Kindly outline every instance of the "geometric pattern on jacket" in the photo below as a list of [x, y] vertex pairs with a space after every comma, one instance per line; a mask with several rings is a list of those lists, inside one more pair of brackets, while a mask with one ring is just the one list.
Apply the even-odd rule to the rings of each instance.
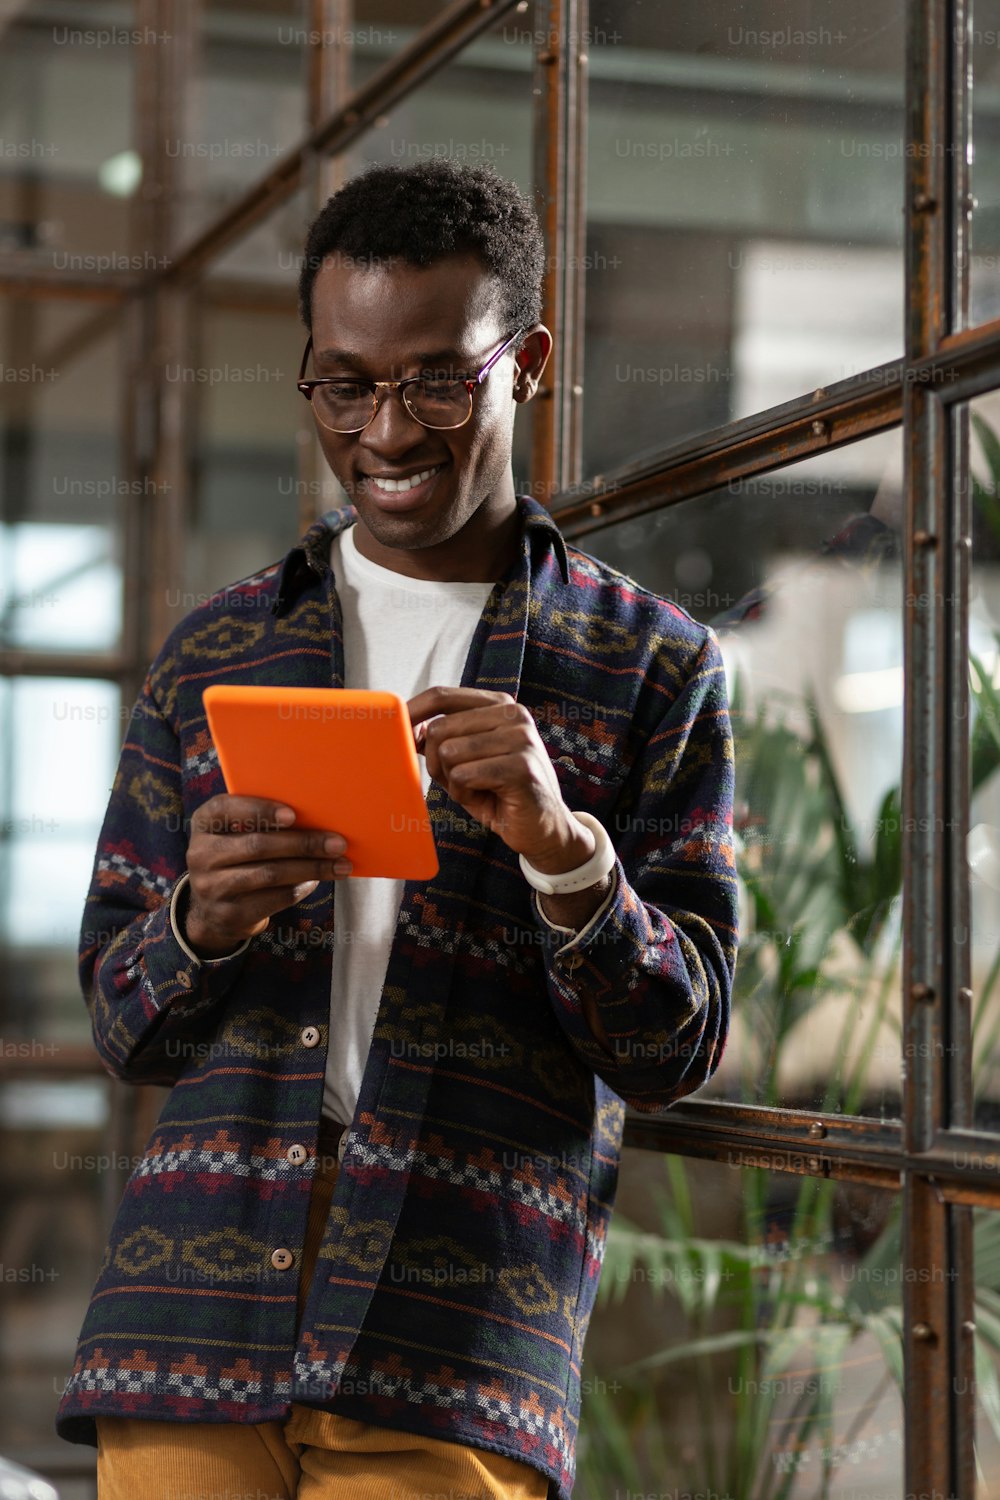
[[[325, 882], [233, 957], [197, 965], [175, 941], [168, 914], [195, 808], [225, 788], [200, 699], [210, 682], [343, 687], [342, 615], [329, 560], [330, 536], [358, 519], [351, 505], [318, 520], [283, 560], [215, 595], [175, 626], [152, 665], [130, 719], [95, 859], [81, 936], [80, 973], [101, 1060], [117, 1079], [172, 1086], [141, 1163], [127, 1182], [56, 1422], [65, 1439], [96, 1444], [95, 1414], [180, 1421], [253, 1423], [284, 1418], [292, 1401], [398, 1429], [489, 1449], [545, 1471], [551, 1496], [566, 1500], [573, 1486], [583, 1350], [616, 1191], [625, 1108], [659, 1112], [705, 1083], [721, 1062], [737, 949], [737, 897], [732, 838], [733, 750], [723, 662], [713, 630], [565, 540], [541, 504], [521, 496], [522, 550], [488, 598], [468, 653], [461, 684], [508, 692], [532, 710], [569, 807], [596, 815], [616, 846], [616, 896], [590, 931], [569, 940], [546, 924], [513, 853], [432, 782], [426, 798], [441, 866], [432, 880], [405, 882], [377, 1019], [319, 1261], [297, 1339], [296, 1293], [323, 1093], [336, 921], [335, 882]], [[611, 1048], [598, 1043], [584, 1018], [583, 996], [595, 1003]], [[276, 1248], [293, 1252], [287, 1270], [271, 1264]]]

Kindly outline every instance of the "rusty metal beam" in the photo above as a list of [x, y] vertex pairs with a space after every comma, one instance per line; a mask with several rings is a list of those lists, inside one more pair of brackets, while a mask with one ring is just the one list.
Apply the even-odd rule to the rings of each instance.
[[[951, 1048], [968, 978], [968, 944], [957, 942], [958, 928], [968, 915], [968, 871], [966, 855], [968, 716], [960, 711], [967, 701], [966, 508], [962, 503], [963, 415], [948, 411], [935, 387], [908, 381], [904, 392], [904, 596], [904, 675], [902, 1032], [905, 1046], [903, 1129], [906, 1154], [927, 1153], [949, 1125], [967, 1123], [970, 1057], [954, 1059]], [[968, 188], [965, 163], [966, 76], [969, 21], [965, 0], [910, 0], [907, 31], [906, 274], [905, 358], [910, 366], [939, 354], [944, 340], [961, 326], [963, 292], [956, 268], [964, 242]], [[961, 1396], [959, 1378], [971, 1355], [972, 1257], [970, 1209], [948, 1203], [936, 1181], [911, 1170], [904, 1174], [903, 1265], [937, 1267], [948, 1276], [907, 1278], [903, 1285], [905, 1441], [905, 1489], [910, 1494], [973, 1495], [975, 1404]]]
[[25, 267], [20, 268], [7, 262], [0, 272], [0, 295], [13, 295], [20, 298], [61, 299], [120, 303], [136, 289], [139, 283], [138, 274], [118, 272], [68, 273], [57, 270]]
[[130, 660], [123, 652], [69, 652], [12, 648], [0, 648], [0, 677], [45, 677], [94, 678], [120, 681], [128, 673]]
[[8, 1038], [6, 1047], [0, 1054], [0, 1084], [26, 1078], [82, 1076], [96, 1076], [110, 1082], [110, 1078], [92, 1044], [70, 1044], [54, 1039], [45, 1042], [37, 1038], [24, 1039], [22, 1052], [14, 1052], [19, 1044], [16, 1039]]
[[682, 441], [636, 463], [591, 477], [552, 497], [552, 509], [567, 537], [578, 537], [608, 525], [707, 493], [735, 478], [745, 478], [794, 463], [901, 424], [906, 390], [932, 392], [943, 405], [952, 406], [1000, 385], [1000, 319], [980, 327], [942, 338], [938, 347], [922, 356], [889, 362], [757, 414]]
[[547, 499], [580, 480], [582, 463], [583, 343], [586, 229], [586, 175], [587, 57], [584, 39], [588, 36], [588, 0], [546, 0], [537, 9], [539, 47], [535, 54], [534, 179], [547, 256], [543, 281], [542, 322], [553, 332], [554, 346], [532, 412], [532, 492]]
[[568, 537], [577, 537], [605, 526], [704, 494], [736, 478], [745, 478], [801, 460], [898, 425], [902, 416], [903, 364], [897, 360], [763, 412], [671, 446], [658, 455], [579, 484], [569, 493], [555, 495], [551, 511]]
[[1000, 1137], [957, 1131], [940, 1131], [925, 1152], [907, 1151], [900, 1121], [692, 1099], [675, 1106], [661, 1117], [626, 1113], [624, 1140], [626, 1146], [666, 1153], [708, 1157], [735, 1165], [769, 1165], [776, 1171], [868, 1181], [897, 1192], [906, 1172], [933, 1179], [952, 1201], [968, 1201], [1000, 1207]]

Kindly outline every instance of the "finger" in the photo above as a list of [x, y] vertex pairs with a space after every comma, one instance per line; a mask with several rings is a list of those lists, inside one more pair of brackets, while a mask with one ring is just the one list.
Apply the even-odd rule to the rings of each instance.
[[511, 694], [469, 687], [435, 686], [425, 690], [408, 701], [407, 706], [413, 725], [439, 714], [449, 714], [466, 709], [516, 702]]
[[535, 752], [550, 759], [528, 711], [519, 705], [505, 705], [492, 709], [479, 710], [443, 717], [431, 722], [418, 748], [424, 756], [430, 775], [437, 777], [440, 771], [469, 758], [487, 755]]
[[290, 889], [308, 882], [328, 881], [350, 873], [353, 867], [348, 859], [336, 860], [284, 860], [253, 865], [239, 865], [217, 872], [213, 878], [212, 899], [222, 902], [236, 900], [257, 892]]
[[344, 835], [317, 830], [293, 830], [283, 833], [256, 830], [245, 834], [204, 835], [189, 848], [188, 860], [199, 868], [224, 869], [235, 865], [308, 858], [334, 858], [347, 852], [348, 842]]
[[471, 760], [529, 752], [535, 743], [528, 730], [520, 725], [499, 726], [490, 732], [468, 733], [451, 733], [446, 730], [434, 741], [441, 761], [449, 767]]
[[426, 734], [429, 724], [436, 722], [436, 717], [444, 717], [439, 715], [425, 720], [418, 721], [414, 727], [414, 740], [418, 751], [423, 752]]
[[[266, 929], [269, 919], [279, 912], [299, 904], [315, 892], [321, 882], [314, 880], [301, 881], [295, 885], [275, 886], [256, 892], [247, 892], [234, 899], [216, 899], [211, 902], [198, 904], [198, 913], [201, 923], [210, 929], [222, 942], [237, 942]], [[334, 878], [341, 879], [347, 878], [345, 873]]]
[[[428, 772], [434, 779], [443, 781], [452, 776], [458, 768], [470, 762], [478, 762], [487, 759], [512, 761], [511, 776], [531, 774], [531, 758], [533, 754], [547, 754], [542, 746], [541, 752], [536, 751], [532, 739], [518, 726], [509, 726], [506, 730], [498, 729], [489, 734], [454, 736], [428, 744], [424, 751]], [[534, 773], [533, 780], [539, 780], [544, 774], [543, 768]]]
[[295, 819], [294, 810], [285, 804], [269, 799], [223, 793], [210, 798], [196, 809], [191, 822], [192, 835], [195, 831], [216, 834], [228, 834], [259, 830], [274, 830], [291, 825]]
[[446, 773], [451, 796], [456, 800], [461, 800], [461, 796], [468, 792], [481, 791], [497, 791], [525, 784], [526, 779], [531, 787], [537, 785], [535, 778], [530, 776], [530, 769], [522, 762], [511, 756], [500, 757], [492, 756], [478, 759], [471, 759], [449, 767]]
[[511, 698], [506, 702], [438, 715], [417, 725], [414, 732], [417, 748], [426, 755], [429, 747], [457, 737], [474, 734], [484, 734], [513, 729], [517, 733], [526, 735], [525, 741], [537, 739], [537, 730], [529, 710]]

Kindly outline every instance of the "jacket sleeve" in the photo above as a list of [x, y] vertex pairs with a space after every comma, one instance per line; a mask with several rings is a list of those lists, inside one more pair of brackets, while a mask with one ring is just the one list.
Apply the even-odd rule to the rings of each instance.
[[135, 1083], [173, 1084], [188, 1065], [202, 1041], [215, 1029], [221, 1002], [242, 968], [246, 946], [219, 960], [199, 960], [179, 939], [171, 911], [186, 877], [187, 832], [183, 811], [180, 747], [177, 736], [156, 700], [148, 676], [130, 718], [97, 848], [80, 936], [79, 971], [98, 1053], [111, 1075]]
[[[609, 833], [617, 853], [611, 898], [573, 938], [544, 945], [548, 993], [560, 1023], [577, 1054], [634, 1110], [662, 1110], [703, 1085], [717, 1069], [726, 1042], [737, 947], [737, 888], [732, 833], [734, 779], [733, 744], [723, 663], [716, 636], [710, 629], [681, 687], [638, 758], [623, 789]], [[597, 1040], [586, 1018], [585, 1005], [596, 1010], [611, 1049]], [[532, 893], [532, 909], [541, 928], [552, 928], [540, 909], [538, 893]]]

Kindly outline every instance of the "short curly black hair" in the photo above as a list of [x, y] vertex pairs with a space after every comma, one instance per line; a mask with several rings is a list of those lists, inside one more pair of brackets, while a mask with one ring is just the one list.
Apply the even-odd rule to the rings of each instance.
[[314, 280], [325, 259], [334, 253], [369, 266], [394, 257], [413, 265], [428, 266], [451, 254], [474, 253], [497, 281], [502, 322], [512, 328], [529, 326], [540, 321], [542, 280], [545, 266], [544, 242], [535, 209], [515, 185], [486, 165], [466, 166], [445, 158], [434, 158], [405, 167], [376, 164], [348, 182], [329, 199], [308, 230], [299, 282], [299, 311], [306, 328], [311, 328], [311, 303]]

